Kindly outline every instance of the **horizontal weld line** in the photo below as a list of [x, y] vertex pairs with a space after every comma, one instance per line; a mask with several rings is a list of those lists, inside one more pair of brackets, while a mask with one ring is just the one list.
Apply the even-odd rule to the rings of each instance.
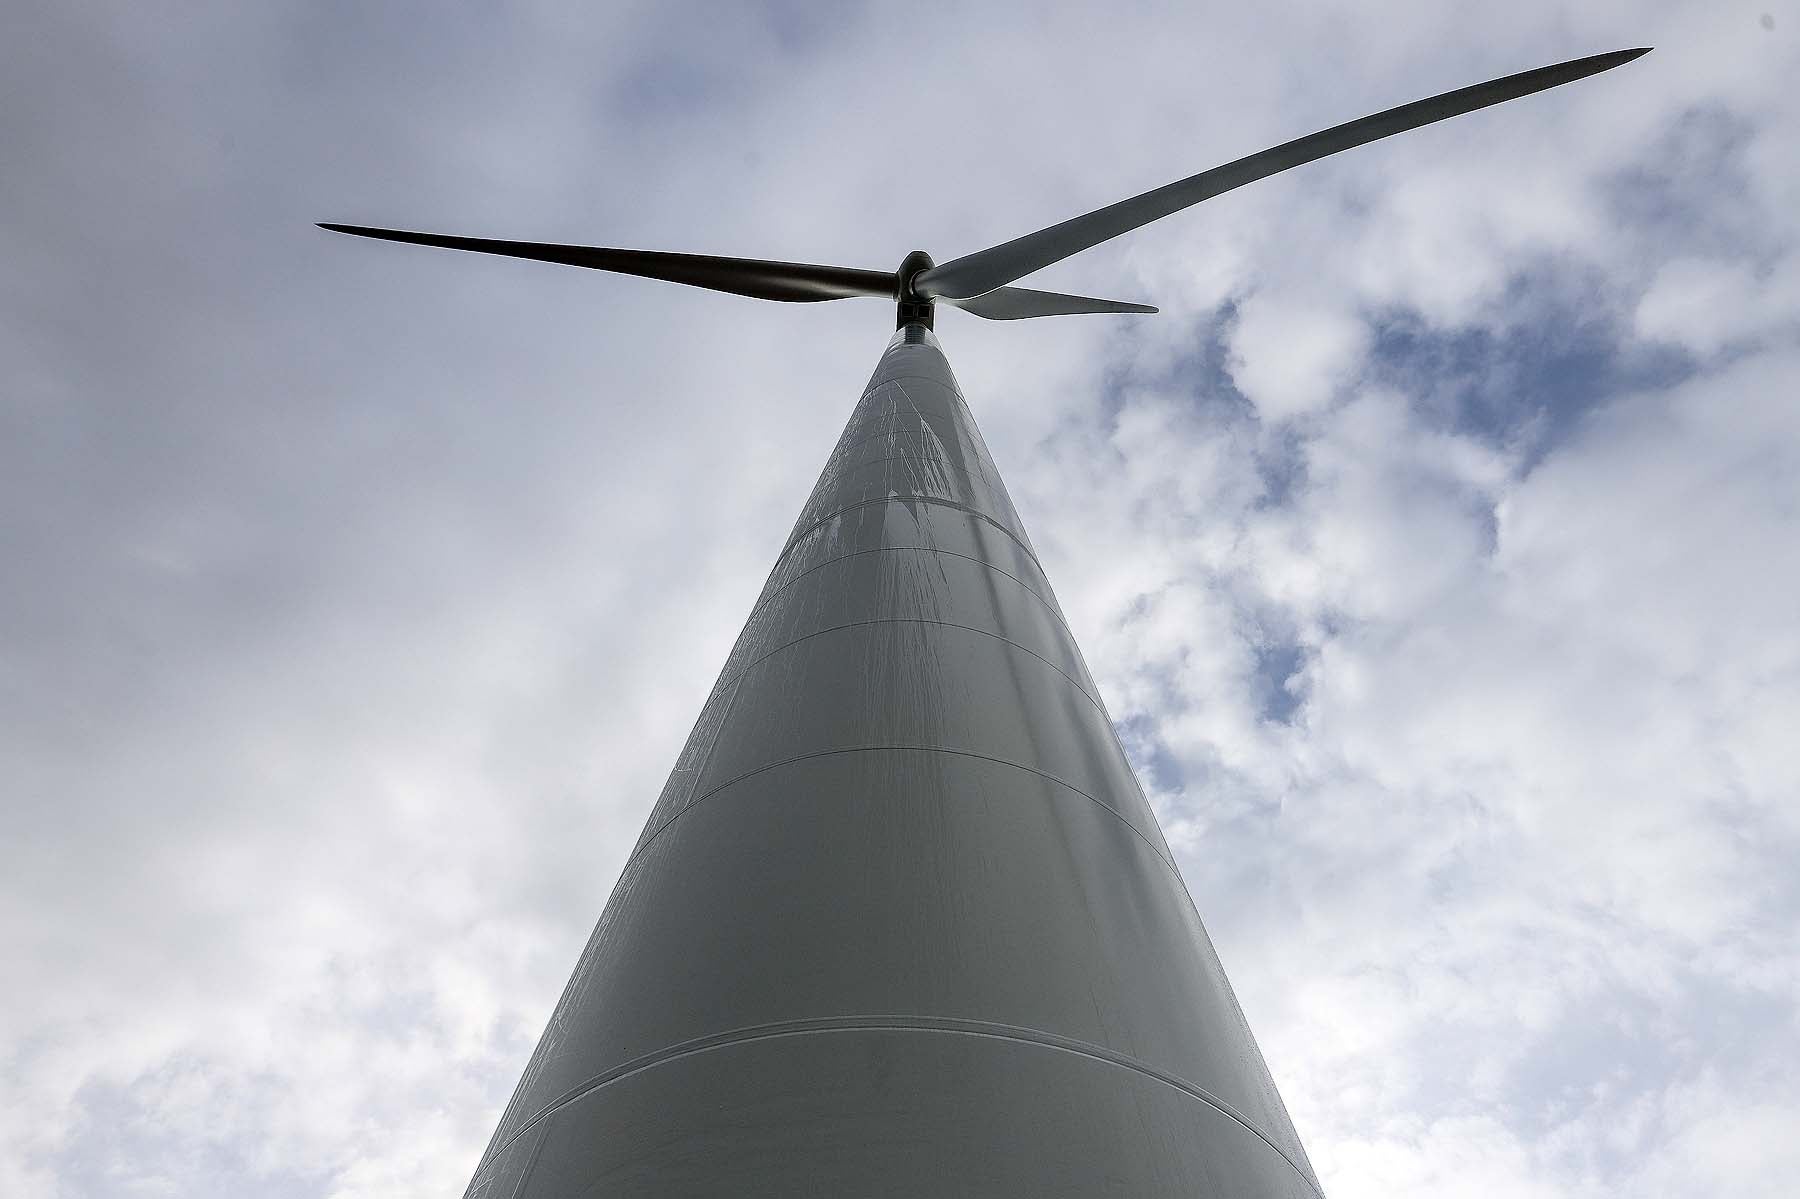
[[538, 1137], [537, 1143], [520, 1176], [517, 1186], [514, 1190], [511, 1199], [518, 1199], [525, 1193], [525, 1188], [541, 1157], [548, 1141], [548, 1129], [546, 1120], [546, 1126], [542, 1135]]
[[917, 624], [960, 629], [995, 639], [1026, 653], [1053, 669], [1094, 705], [1104, 720], [1111, 722], [1101, 702], [1078, 681], [1050, 659], [1026, 646], [1000, 634], [984, 629], [955, 622], [928, 618], [884, 617], [842, 623], [803, 634], [767, 651], [741, 668], [733, 681], [741, 681], [757, 666], [783, 651], [808, 640], [834, 632], [850, 629], [892, 624]]
[[935, 753], [981, 760], [1038, 776], [1085, 799], [1117, 819], [1148, 846], [1156, 857], [1170, 870], [1186, 894], [1186, 888], [1178, 866], [1164, 847], [1160, 846], [1119, 809], [1057, 776], [1024, 764], [973, 751], [937, 746], [909, 745], [863, 745], [822, 750], [796, 755], [747, 770], [720, 783], [692, 798], [642, 840], [625, 864], [626, 871], [661, 834], [682, 817], [729, 788], [751, 777], [800, 762], [833, 755], [875, 752], [904, 752]]
[[493, 1153], [503, 1153], [519, 1136], [569, 1106], [618, 1081], [680, 1059], [725, 1048], [790, 1037], [867, 1032], [927, 1033], [976, 1037], [1055, 1050], [1140, 1074], [1203, 1103], [1256, 1137], [1296, 1173], [1311, 1192], [1325, 1198], [1306, 1170], [1235, 1106], [1193, 1082], [1106, 1047], [1038, 1029], [996, 1022], [900, 1014], [872, 1014], [769, 1022], [692, 1039], [637, 1057], [575, 1086], [537, 1112]]
[[1073, 635], [1064, 618], [1050, 599], [1021, 579], [986, 559], [935, 547], [882, 546], [853, 552], [826, 559], [793, 576], [776, 589], [760, 598], [752, 610], [746, 624], [754, 620], [761, 611], [790, 588], [806, 577], [833, 564], [864, 555], [886, 553], [926, 553], [958, 558], [974, 562], [1009, 579], [1044, 606], [1073, 641]]
[[914, 503], [948, 508], [959, 511], [988, 523], [1018, 544], [1042, 571], [1042, 566], [1035, 554], [1019, 535], [992, 517], [964, 504], [937, 497], [918, 495], [895, 495], [876, 499], [859, 501], [828, 512], [792, 536], [784, 547], [777, 559], [776, 568], [802, 539], [813, 531], [850, 511], [864, 507], [902, 503]]

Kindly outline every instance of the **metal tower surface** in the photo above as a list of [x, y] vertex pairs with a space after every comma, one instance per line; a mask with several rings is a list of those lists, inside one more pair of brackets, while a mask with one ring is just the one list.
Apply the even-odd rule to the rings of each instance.
[[691, 735], [466, 1193], [472, 1199], [592, 1195], [1269, 1196], [1316, 1199], [1318, 1184], [1021, 524], [933, 334], [916, 323], [896, 333], [823, 471]]

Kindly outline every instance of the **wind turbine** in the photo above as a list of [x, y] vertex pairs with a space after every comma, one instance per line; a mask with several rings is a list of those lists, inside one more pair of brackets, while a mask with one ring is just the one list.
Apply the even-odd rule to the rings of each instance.
[[770, 575], [466, 1191], [468, 1199], [660, 1195], [1321, 1196], [1319, 1185], [1035, 554], [931, 329], [937, 301], [992, 319], [1156, 311], [1152, 306], [1011, 287], [1026, 274], [1220, 193], [1348, 148], [1608, 70], [1647, 53], [1644, 47], [1588, 57], [1467, 87], [1324, 130], [941, 265], [917, 250], [892, 271], [470, 238], [331, 224], [336, 232], [582, 266], [788, 302], [876, 296], [897, 302], [897, 328]]

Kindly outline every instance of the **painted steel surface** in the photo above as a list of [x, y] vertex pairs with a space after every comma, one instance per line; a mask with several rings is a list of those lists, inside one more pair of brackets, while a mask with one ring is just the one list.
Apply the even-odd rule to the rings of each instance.
[[934, 337], [913, 325], [895, 336], [829, 460], [658, 802], [466, 1194], [472, 1199], [591, 1195], [1224, 1196], [1317, 1197], [1318, 1185], [1033, 550]]

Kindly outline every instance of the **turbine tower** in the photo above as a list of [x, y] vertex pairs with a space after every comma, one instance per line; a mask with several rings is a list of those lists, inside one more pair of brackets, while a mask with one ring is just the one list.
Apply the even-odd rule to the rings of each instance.
[[993, 319], [1154, 308], [1010, 287], [1023, 274], [1228, 189], [1355, 145], [1605, 70], [1645, 53], [1632, 49], [1510, 76], [1341, 125], [941, 266], [915, 251], [896, 272], [451, 237], [328, 224], [341, 232], [582, 265], [791, 302], [874, 294], [897, 302], [897, 328], [794, 526], [466, 1192], [467, 1199], [546, 1199], [553, 1196], [1156, 1196], [1321, 1198], [1322, 1192], [1026, 533], [932, 330], [939, 299]]

